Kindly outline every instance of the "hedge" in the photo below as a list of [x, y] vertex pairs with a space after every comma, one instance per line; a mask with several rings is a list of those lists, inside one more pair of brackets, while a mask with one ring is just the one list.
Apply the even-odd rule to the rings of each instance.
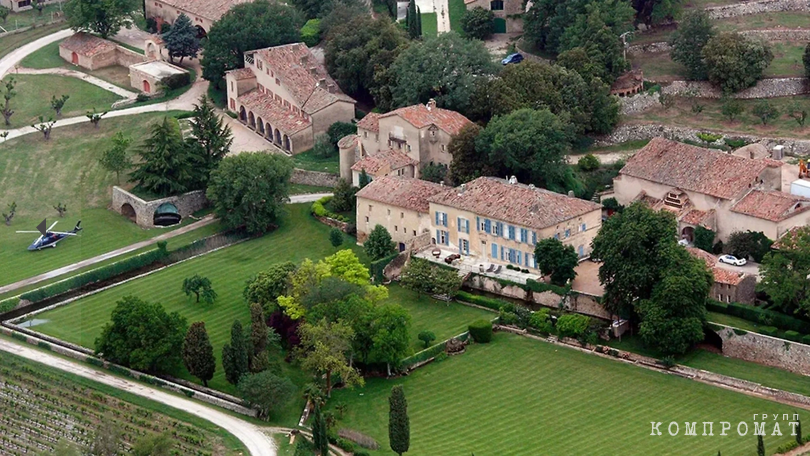
[[532, 279], [527, 279], [525, 286], [521, 286], [524, 290], [541, 293], [546, 291], [550, 291], [558, 295], [563, 296], [567, 294], [570, 289], [568, 288], [536, 281]]
[[576, 338], [583, 335], [588, 329], [590, 322], [590, 318], [586, 316], [577, 314], [566, 314], [559, 317], [557, 321], [556, 328], [561, 337], [572, 337]]
[[176, 74], [166, 77], [161, 82], [165, 85], [167, 89], [172, 90], [187, 86], [191, 83], [191, 78], [189, 72], [184, 72], [182, 73]]
[[456, 295], [456, 299], [462, 301], [488, 308], [495, 311], [499, 311], [503, 307], [508, 308], [514, 308], [514, 304], [503, 300], [477, 295], [462, 291], [458, 291]]
[[469, 333], [475, 342], [480, 343], [489, 343], [492, 339], [492, 325], [491, 321], [481, 319], [475, 321], [468, 326]]
[[13, 310], [16, 307], [20, 300], [19, 296], [8, 298], [0, 301], [0, 314]]
[[168, 254], [166, 250], [158, 248], [84, 273], [69, 278], [52, 284], [41, 287], [21, 295], [20, 299], [37, 302], [62, 294], [89, 284], [109, 279], [116, 276], [150, 265], [166, 257]]
[[770, 336], [777, 337], [778, 333], [778, 328], [771, 326], [764, 326], [759, 328], [759, 332], [762, 334]]
[[325, 205], [332, 200], [332, 196], [326, 196], [312, 203], [311, 208], [311, 213], [316, 216], [322, 217], [326, 217], [330, 218], [346, 223], [351, 222], [347, 218], [341, 215], [332, 212], [326, 209]]
[[756, 323], [760, 323], [765, 319], [770, 319], [772, 325], [779, 329], [786, 331], [795, 331], [802, 334], [810, 334], [810, 322], [799, 319], [782, 313], [760, 308], [755, 306], [736, 303], [730, 303], [726, 304], [711, 300], [707, 302], [707, 310], [734, 316]]
[[374, 277], [375, 283], [382, 283], [384, 279], [383, 272], [385, 267], [395, 258], [400, 254], [396, 253], [389, 256], [373, 262], [370, 265], [370, 271], [372, 276]]
[[802, 337], [802, 343], [809, 345], [810, 345], [810, 335], [806, 335]]
[[802, 335], [795, 331], [789, 330], [784, 332], [784, 338], [788, 339], [789, 340], [797, 342], [801, 342], [802, 338]]
[[404, 359], [400, 363], [400, 367], [404, 369], [425, 361], [434, 357], [440, 353], [444, 352], [447, 341], [443, 341]]
[[302, 40], [307, 46], [311, 48], [316, 46], [320, 42], [321, 26], [320, 27], [321, 19], [309, 19], [305, 24], [300, 30], [301, 34]]

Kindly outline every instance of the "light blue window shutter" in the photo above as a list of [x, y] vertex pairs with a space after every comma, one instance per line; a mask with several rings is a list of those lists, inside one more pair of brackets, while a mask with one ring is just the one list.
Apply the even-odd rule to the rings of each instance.
[[522, 264], [522, 253], [521, 251], [517, 251], [517, 264]]
[[447, 217], [447, 213], [442, 213], [442, 218], [443, 224], [446, 228], [448, 226]]
[[581, 226], [581, 231], [584, 231], [582, 232], [586, 231], [586, 225], [584, 222]]
[[476, 231], [480, 231], [481, 226], [480, 221], [480, 217], [476, 217]]
[[492, 253], [491, 257], [495, 259], [498, 257], [498, 248], [497, 244], [493, 243], [491, 246]]
[[445, 245], [449, 245], [449, 231], [446, 231], [445, 234]]
[[500, 259], [503, 261], [505, 257], [504, 247], [502, 245], [501, 248], [501, 255]]
[[532, 233], [532, 245], [536, 245], [537, 243], [537, 234], [534, 230]]
[[463, 231], [463, 229], [461, 219], [460, 217], [457, 217], [457, 231]]
[[436, 230], [436, 244], [437, 244], [441, 243], [441, 239], [440, 234], [441, 236], [441, 232], [440, 230]]
[[437, 227], [440, 223], [440, 212], [436, 211], [435, 214], [435, 223]]
[[485, 232], [487, 233], [491, 233], [491, 220], [487, 219], [486, 219], [484, 223], [485, 227]]

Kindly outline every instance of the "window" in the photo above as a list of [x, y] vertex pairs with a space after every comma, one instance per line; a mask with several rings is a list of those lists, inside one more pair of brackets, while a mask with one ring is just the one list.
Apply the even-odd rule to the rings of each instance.
[[554, 239], [559, 240], [560, 238], [560, 237], [559, 233], [555, 233], [554, 235]]
[[462, 233], [466, 233], [469, 234], [469, 220], [459, 217], [457, 219], [457, 230]]
[[369, 205], [368, 208], [369, 206], [369, 212], [371, 212], [373, 208], [373, 205]]
[[234, 86], [234, 82], [232, 80], [231, 85], [231, 91], [234, 91], [235, 90]]
[[571, 230], [570, 229], [566, 229], [565, 232], [565, 238], [569, 238], [571, 234]]
[[445, 152], [446, 147], [445, 146], [443, 143], [441, 146], [441, 151], [444, 152]]
[[390, 216], [391, 212], [391, 210], [389, 209], [387, 209], [387, 215]]
[[261, 60], [257, 60], [257, 66], [259, 70], [262, 70], [263, 69], [262, 62]]
[[538, 244], [537, 243], [537, 233], [533, 231], [532, 234], [532, 240], [531, 244], [534, 245]]
[[528, 231], [527, 229], [521, 228], [520, 231], [520, 242], [524, 243], [528, 243], [529, 240], [528, 235]]
[[499, 11], [504, 9], [504, 4], [503, 0], [494, 0], [490, 2], [490, 9], [493, 11]]
[[275, 81], [276, 85], [280, 85], [280, 82], [278, 78], [275, 78]]
[[730, 295], [726, 295], [726, 302], [729, 303], [730, 303]]
[[495, 227], [495, 233], [493, 233], [497, 236], [504, 236], [504, 228], [503, 223], [500, 222], [496, 222]]
[[437, 242], [438, 244], [449, 245], [449, 236], [447, 231], [439, 230], [437, 230]]
[[578, 256], [581, 258], [585, 256], [584, 245], [580, 245], [579, 247], [578, 245]]
[[493, 243], [492, 245], [491, 243], [491, 258], [497, 259], [498, 255], [498, 248], [497, 244]]
[[416, 236], [416, 230], [413, 230], [413, 236]]
[[411, 145], [407, 144], [407, 151], [410, 152], [411, 150]]
[[232, 97], [230, 100], [230, 109], [235, 111], [236, 109], [235, 101]]
[[459, 243], [460, 245], [460, 250], [463, 254], [468, 255], [469, 255], [469, 241], [465, 239], [460, 239]]
[[583, 223], [582, 225], [581, 223], [580, 231], [582, 232], [586, 231], [587, 227], [585, 223]]
[[508, 228], [508, 238], [514, 241], [516, 233], [516, 228], [513, 226], [509, 225]]
[[369, 217], [367, 215], [365, 218], [366, 223], [370, 222], [369, 221]]
[[368, 132], [364, 131], [364, 138], [366, 138], [367, 140], [368, 136]]
[[399, 231], [398, 230], [398, 226], [395, 225], [395, 232]]
[[403, 219], [404, 219], [404, 212], [401, 212], [401, 214], [400, 218]]
[[447, 226], [447, 214], [442, 212], [437, 211], [435, 214], [435, 224], [438, 226]]
[[266, 67], [265, 70], [267, 75], [271, 74], [270, 73], [269, 67]]

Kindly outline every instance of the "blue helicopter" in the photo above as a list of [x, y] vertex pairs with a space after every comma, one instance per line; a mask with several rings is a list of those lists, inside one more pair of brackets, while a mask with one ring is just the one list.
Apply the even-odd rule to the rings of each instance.
[[70, 236], [75, 236], [83, 229], [80, 227], [81, 221], [78, 221], [74, 229], [68, 232], [63, 232], [51, 231], [58, 221], [54, 222], [47, 230], [44, 230], [45, 222], [44, 219], [42, 223], [38, 228], [42, 227], [41, 231], [17, 231], [17, 233], [40, 233], [40, 236], [26, 249], [29, 251], [37, 251], [47, 247], [51, 247], [55, 248], [58, 242]]

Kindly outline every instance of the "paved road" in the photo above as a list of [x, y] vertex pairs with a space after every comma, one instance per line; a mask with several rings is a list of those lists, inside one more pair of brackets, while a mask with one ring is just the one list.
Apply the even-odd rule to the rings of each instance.
[[43, 352], [5, 340], [0, 340], [0, 350], [68, 372], [149, 399], [186, 412], [209, 421], [231, 433], [242, 442], [253, 456], [276, 456], [276, 445], [272, 438], [265, 434], [262, 429], [254, 425], [210, 407], [129, 380], [111, 376], [87, 366]]
[[124, 247], [54, 270], [7, 285], [0, 287], [0, 294], [10, 292], [26, 286], [34, 284], [70, 273], [75, 271], [139, 249], [186, 233], [198, 228], [211, 224], [216, 220], [211, 214], [198, 221], [177, 229], [149, 239]]
[[0, 80], [14, 68], [16, 64], [29, 54], [51, 43], [67, 38], [73, 34], [73, 30], [66, 29], [38, 39], [16, 49], [0, 59]]

